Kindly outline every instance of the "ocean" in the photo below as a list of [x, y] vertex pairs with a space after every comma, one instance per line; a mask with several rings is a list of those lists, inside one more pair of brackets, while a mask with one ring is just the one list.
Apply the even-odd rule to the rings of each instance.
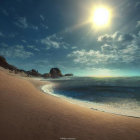
[[46, 80], [50, 82], [50, 84], [42, 86], [42, 90], [45, 92], [50, 94], [64, 99], [72, 103], [87, 107], [94, 110], [98, 110], [100, 111], [107, 112], [120, 115], [124, 115], [134, 117], [140, 117], [140, 77], [110, 77], [106, 78], [88, 77], [61, 77], [63, 78], [53, 79]]

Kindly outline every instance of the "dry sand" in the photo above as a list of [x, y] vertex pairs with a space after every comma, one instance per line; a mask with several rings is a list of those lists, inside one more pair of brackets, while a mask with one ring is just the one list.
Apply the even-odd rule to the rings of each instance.
[[111, 114], [92, 110], [87, 108], [72, 104], [62, 99], [52, 96], [48, 94], [44, 94], [35, 87], [39, 87], [42, 83], [36, 81], [24, 79], [13, 75], [9, 75], [8, 73], [3, 70], [0, 70], [0, 140], [57, 140], [65, 138], [72, 138], [76, 140], [140, 140], [140, 118], [134, 118], [122, 116], [115, 115]]

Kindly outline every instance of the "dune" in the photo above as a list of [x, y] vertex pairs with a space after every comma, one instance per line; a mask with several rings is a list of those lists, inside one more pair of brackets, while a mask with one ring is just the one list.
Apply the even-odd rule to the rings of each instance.
[[0, 70], [0, 140], [57, 140], [61, 139], [84, 140], [140, 140], [140, 119], [131, 117], [121, 116], [93, 110], [70, 103], [60, 98], [45, 94], [39, 90], [39, 87], [44, 84], [47, 84], [47, 82], [41, 82], [38, 80], [29, 79], [20, 77], [13, 74], [8, 74], [8, 72], [4, 70]]

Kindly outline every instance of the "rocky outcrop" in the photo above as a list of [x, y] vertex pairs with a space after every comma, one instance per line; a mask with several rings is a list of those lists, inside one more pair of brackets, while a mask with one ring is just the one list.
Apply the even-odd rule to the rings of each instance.
[[[33, 69], [29, 71], [27, 71], [19, 69], [12, 65], [8, 64], [8, 63], [4, 57], [0, 56], [0, 67], [2, 67], [6, 69], [11, 70], [9, 71], [13, 73], [14, 72], [15, 74], [19, 74], [24, 75], [30, 77], [36, 77], [51, 78], [49, 77], [54, 78], [58, 78], [63, 76], [61, 72], [59, 68], [51, 68], [50, 72], [48, 73], [40, 74], [37, 70]], [[65, 74], [64, 76], [73, 76], [73, 74]]]
[[12, 71], [18, 71], [18, 69], [14, 66], [11, 65], [7, 63], [6, 59], [4, 57], [0, 56], [0, 66], [6, 69], [8, 69]]
[[53, 68], [50, 70], [50, 74], [52, 78], [56, 78], [61, 77], [63, 76], [59, 68]]
[[39, 72], [34, 69], [31, 70], [26, 72], [29, 76], [40, 77], [42, 76]]
[[45, 73], [41, 76], [44, 78], [50, 78], [51, 77], [50, 73]]
[[65, 74], [65, 76], [73, 76], [73, 74]]
[[16, 74], [19, 74], [31, 77], [31, 76], [40, 77], [42, 76], [39, 72], [33, 69], [31, 71], [27, 71], [19, 69], [12, 65], [8, 64], [8, 63], [4, 57], [0, 56], [0, 67], [2, 67], [11, 71]]

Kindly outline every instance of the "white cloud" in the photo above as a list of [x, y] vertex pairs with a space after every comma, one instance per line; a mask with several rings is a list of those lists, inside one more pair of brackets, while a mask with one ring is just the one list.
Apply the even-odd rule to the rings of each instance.
[[18, 26], [18, 27], [26, 29], [27, 27], [28, 29], [28, 25], [27, 20], [25, 17], [20, 17], [16, 20], [18, 21], [14, 23]]
[[24, 43], [27, 43], [27, 41], [25, 40], [20, 40]]
[[45, 45], [46, 45], [46, 49], [54, 48], [59, 49], [57, 48], [62, 48], [67, 49], [69, 45], [70, 44], [68, 44], [62, 40], [64, 39], [60, 37], [56, 37], [58, 36], [55, 34], [54, 35], [41, 39], [41, 43]]
[[110, 35], [106, 34], [98, 37], [98, 41], [102, 44], [99, 50], [88, 50], [88, 51], [84, 49], [82, 50], [75, 50], [67, 56], [73, 58], [74, 62], [76, 63], [80, 63], [86, 65], [102, 65], [111, 64], [131, 63], [136, 61], [139, 62], [140, 60], [140, 49], [139, 47], [140, 43], [139, 39], [140, 35], [127, 34], [119, 33], [121, 32], [117, 32], [115, 33]]
[[73, 50], [78, 48], [75, 46], [72, 47]]
[[49, 48], [51, 47], [58, 48], [60, 47], [60, 43], [51, 39], [50, 37], [47, 37], [43, 39], [42, 38], [41, 43], [46, 45], [48, 49]]
[[4, 37], [5, 36], [1, 31], [0, 33], [0, 37]]
[[40, 15], [40, 17], [44, 22], [45, 18], [43, 15]]
[[107, 63], [114, 58], [114, 55], [110, 54], [111, 55], [101, 53], [100, 51], [91, 50], [87, 51], [83, 49], [84, 50], [80, 50], [74, 51], [70, 54], [69, 53], [68, 57], [74, 57], [74, 61], [75, 63], [79, 63], [88, 65], [92, 65], [102, 63]]
[[137, 25], [136, 26], [137, 28], [140, 27], [140, 21], [137, 21]]
[[17, 25], [19, 27], [24, 29], [31, 28], [35, 30], [38, 30], [38, 26], [33, 25], [28, 23], [26, 17], [19, 17], [15, 23], [15, 25]]
[[111, 42], [114, 38], [114, 36], [111, 36], [107, 34], [101, 36], [99, 36], [97, 40], [97, 41], [101, 42], [105, 41], [103, 42]]
[[129, 63], [134, 61], [135, 60], [135, 56], [131, 55], [132, 54], [131, 51], [135, 52], [133, 51], [135, 50], [131, 49], [129, 50], [125, 49], [121, 52], [122, 51], [116, 52], [114, 50], [113, 54], [111, 51], [111, 53], [107, 53], [107, 54], [103, 52], [99, 51], [91, 50], [88, 51], [84, 50], [73, 51], [72, 53], [68, 55], [68, 57], [72, 57], [74, 58], [74, 62], [76, 63], [80, 63], [86, 65], [99, 65], [97, 64], [102, 65], [110, 64], [121, 63]]
[[14, 38], [15, 37], [17, 33], [13, 33], [3, 34], [1, 31], [0, 33], [0, 37], [5, 37]]
[[113, 44], [122, 43], [131, 42], [134, 38], [135, 37], [131, 34], [126, 33], [126, 34], [120, 32], [116, 32], [113, 34], [109, 34], [111, 35], [106, 34], [98, 37], [97, 41], [105, 43], [109, 43]]
[[29, 48], [35, 51], [41, 51], [34, 45], [27, 45], [27, 48]]
[[1, 46], [0, 49], [0, 55], [6, 56], [9, 57], [20, 58], [25, 59], [29, 57], [33, 56], [33, 53], [25, 50], [23, 45], [18, 45], [10, 46], [4, 43], [1, 43], [0, 46]]
[[106, 54], [110, 53], [111, 51], [113, 53], [114, 52], [116, 48], [111, 46], [112, 45], [105, 44], [101, 46], [101, 51], [105, 53]]

